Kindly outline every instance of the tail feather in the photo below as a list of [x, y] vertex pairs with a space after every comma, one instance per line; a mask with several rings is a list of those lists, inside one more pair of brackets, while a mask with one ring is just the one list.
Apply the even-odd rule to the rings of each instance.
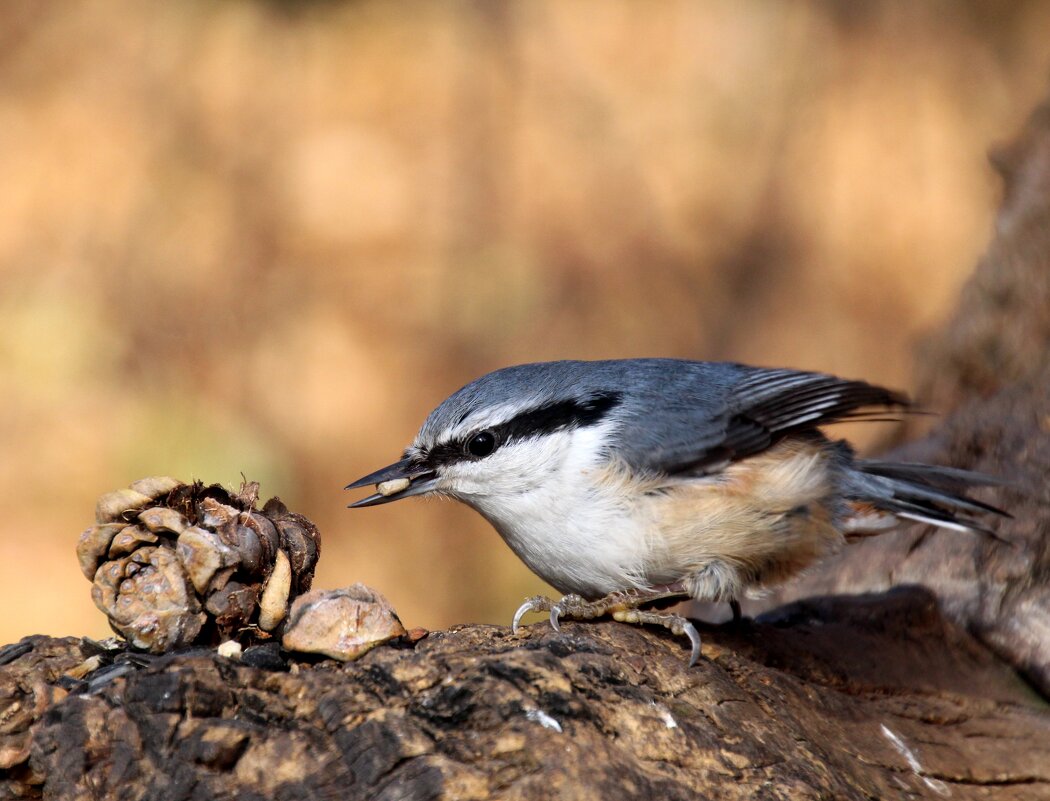
[[955, 491], [982, 486], [1010, 486], [1011, 481], [982, 473], [959, 468], [908, 462], [886, 462], [874, 460], [862, 460], [855, 463], [855, 467], [865, 473], [910, 481], [931, 486], [936, 486]]
[[1011, 517], [1005, 510], [968, 496], [969, 490], [981, 486], [1002, 486], [1010, 483], [981, 473], [954, 468], [914, 463], [900, 463], [873, 461], [857, 461], [852, 466], [846, 493], [849, 500], [865, 512], [846, 522], [847, 533], [859, 534], [870, 528], [871, 533], [885, 528], [885, 524], [870, 525], [872, 509], [887, 515], [956, 530], [971, 530], [999, 539], [995, 531], [977, 517], [984, 514]]

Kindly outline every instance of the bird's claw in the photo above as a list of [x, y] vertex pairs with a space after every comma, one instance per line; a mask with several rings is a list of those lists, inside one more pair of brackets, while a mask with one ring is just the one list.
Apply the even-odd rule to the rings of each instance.
[[[552, 610], [552, 616], [555, 604], [550, 599], [543, 596], [535, 596], [525, 600], [517, 610], [513, 618], [512, 625], [512, 633], [517, 634], [520, 627], [520, 622], [524, 615], [533, 611], [544, 611], [548, 609]], [[552, 618], [552, 624], [557, 631], [558, 627]]]
[[563, 609], [560, 603], [557, 603], [552, 605], [549, 616], [550, 624], [553, 630], [560, 633], [560, 628], [559, 619], [563, 613]]
[[681, 631], [676, 631], [672, 629], [674, 633], [687, 636], [691, 644], [691, 654], [688, 666], [692, 667], [698, 662], [701, 652], [701, 638], [695, 626], [689, 621], [683, 619], [684, 623], [681, 627]]
[[549, 611], [550, 626], [556, 631], [560, 631], [560, 617], [573, 614], [573, 610], [581, 604], [586, 604], [583, 598], [577, 595], [565, 595], [557, 603], [545, 596], [534, 596], [525, 600], [515, 613], [512, 623], [512, 633], [517, 634], [520, 627], [520, 622], [524, 615], [530, 612], [538, 612]]
[[578, 595], [572, 594], [566, 595], [556, 602], [544, 596], [535, 596], [527, 599], [516, 611], [512, 623], [512, 633], [518, 633], [523, 616], [530, 612], [549, 611], [549, 620], [553, 631], [560, 632], [560, 619], [565, 616], [586, 621], [610, 613], [615, 620], [625, 623], [659, 625], [679, 636], [685, 636], [689, 639], [691, 647], [689, 666], [693, 666], [698, 662], [701, 652], [701, 638], [695, 626], [687, 619], [679, 615], [657, 613], [637, 608], [639, 603], [644, 603], [647, 599], [634, 594], [617, 593], [595, 601], [589, 601]]

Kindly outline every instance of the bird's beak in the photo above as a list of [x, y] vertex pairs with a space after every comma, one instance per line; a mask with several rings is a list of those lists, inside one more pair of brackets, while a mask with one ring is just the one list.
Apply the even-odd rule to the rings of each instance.
[[409, 497], [423, 494], [435, 490], [438, 478], [434, 470], [410, 458], [405, 459], [369, 474], [347, 485], [345, 489], [354, 489], [372, 484], [376, 485], [377, 492], [349, 505], [349, 509], [383, 504]]

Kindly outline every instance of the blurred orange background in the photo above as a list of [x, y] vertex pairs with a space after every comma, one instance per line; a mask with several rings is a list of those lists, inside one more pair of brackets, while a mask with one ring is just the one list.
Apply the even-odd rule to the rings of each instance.
[[985, 157], [989, 144], [1010, 135], [1045, 90], [1050, 69], [1050, 4], [1042, 2], [656, 2], [619, 0], [426, 3], [88, 0], [72, 4], [13, 0], [0, 6], [0, 540], [0, 643], [31, 633], [106, 635], [74, 556], [76, 536], [92, 521], [95, 496], [151, 473], [237, 485], [242, 473], [317, 522], [325, 538], [316, 587], [366, 582], [388, 595], [408, 626], [444, 627], [460, 621], [506, 622], [523, 596], [544, 590], [477, 515], [451, 502], [412, 502], [350, 512], [342, 485], [397, 458], [429, 410], [453, 390], [489, 369], [531, 360], [659, 355], [734, 360], [819, 369], [909, 388], [913, 344], [946, 315], [990, 232], [998, 188]]

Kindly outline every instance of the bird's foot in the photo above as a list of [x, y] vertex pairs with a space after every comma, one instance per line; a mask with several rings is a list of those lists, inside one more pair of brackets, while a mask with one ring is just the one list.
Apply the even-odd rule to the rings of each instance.
[[593, 601], [588, 601], [579, 595], [569, 593], [556, 602], [545, 596], [535, 596], [526, 600], [515, 613], [512, 624], [512, 632], [517, 633], [522, 617], [529, 612], [548, 612], [551, 625], [556, 631], [560, 630], [560, 619], [590, 620], [607, 615], [620, 622], [642, 625], [661, 625], [676, 635], [688, 637], [691, 644], [690, 667], [698, 662], [701, 646], [701, 638], [693, 624], [680, 615], [651, 612], [638, 608], [654, 602], [686, 596], [680, 588], [672, 587], [648, 591], [634, 590], [615, 592]]

